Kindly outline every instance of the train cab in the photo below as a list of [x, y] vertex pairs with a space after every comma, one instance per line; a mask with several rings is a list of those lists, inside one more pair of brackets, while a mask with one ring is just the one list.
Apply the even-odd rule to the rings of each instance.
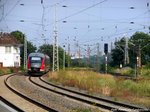
[[31, 73], [45, 73], [49, 71], [50, 67], [50, 60], [49, 56], [46, 55], [42, 53], [30, 53], [28, 57], [28, 71], [29, 75]]

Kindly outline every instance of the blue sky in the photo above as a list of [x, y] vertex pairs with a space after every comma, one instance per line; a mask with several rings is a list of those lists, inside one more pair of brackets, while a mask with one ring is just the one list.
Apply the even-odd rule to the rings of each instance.
[[[86, 49], [89, 44], [92, 50], [96, 48], [96, 43], [100, 43], [100, 48], [102, 52], [104, 43], [109, 43], [110, 48], [110, 43], [124, 36], [130, 36], [137, 31], [142, 31], [147, 33], [149, 32], [148, 28], [150, 25], [150, 6], [147, 6], [147, 3], [150, 3], [150, 0], [5, 0], [0, 0], [0, 31], [7, 32], [16, 31], [14, 30], [19, 30], [26, 34], [28, 40], [32, 42], [37, 46], [41, 45], [44, 43], [48, 43], [52, 44], [53, 40], [54, 19], [55, 9], [55, 4], [58, 3], [56, 9], [57, 25], [58, 37], [59, 45], [67, 44], [68, 42], [71, 44], [70, 48], [73, 55], [77, 50], [77, 41], [81, 48]], [[83, 55], [87, 52], [81, 49]], [[96, 50], [90, 52], [96, 53]], [[62, 7], [66, 5], [68, 7]], [[131, 22], [135, 22], [132, 25]], [[42, 5], [41, 1], [43, 1]]]

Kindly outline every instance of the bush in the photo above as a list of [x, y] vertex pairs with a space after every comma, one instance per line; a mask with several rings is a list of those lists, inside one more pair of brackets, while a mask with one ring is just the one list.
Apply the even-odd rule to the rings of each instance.
[[150, 78], [150, 69], [144, 68], [142, 68], [141, 71], [141, 76], [145, 78]]
[[147, 63], [144, 68], [149, 69], [150, 67], [150, 63]]
[[9, 71], [9, 69], [7, 68], [1, 68], [0, 70], [0, 74], [7, 74]]
[[3, 73], [1, 69], [0, 72], [1, 75]]
[[135, 76], [135, 70], [129, 67], [124, 67], [126, 68], [119, 69], [115, 69], [114, 71], [115, 73], [119, 73], [123, 75], [133, 76], [131, 77]]
[[12, 73], [20, 71], [19, 70], [19, 68], [15, 68], [11, 67], [9, 68], [0, 68], [0, 74], [11, 74]]

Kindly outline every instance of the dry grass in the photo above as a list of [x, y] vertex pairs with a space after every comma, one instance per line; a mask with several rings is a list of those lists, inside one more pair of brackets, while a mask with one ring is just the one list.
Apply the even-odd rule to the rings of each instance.
[[103, 93], [105, 95], [109, 96], [111, 94], [111, 90], [112, 88], [115, 83], [114, 79], [111, 75], [99, 74], [95, 73], [97, 72], [89, 71], [61, 71], [57, 73], [50, 73], [49, 75], [50, 79], [56, 82], [58, 82], [65, 86], [78, 87], [80, 89], [86, 90], [90, 93], [94, 92], [99, 93]]
[[0, 75], [12, 73], [11, 69], [7, 68], [0, 68]]
[[108, 74], [101, 74], [91, 71], [86, 71], [69, 70], [67, 71], [61, 71], [53, 73], [50, 72], [49, 75], [49, 79], [54, 82], [56, 82], [62, 85], [66, 86], [75, 87], [80, 89], [85, 90], [89, 92], [89, 94], [95, 94], [95, 93], [99, 95], [111, 96], [114, 97], [114, 100], [121, 99], [128, 101], [133, 102], [137, 104], [141, 104], [150, 107], [150, 101], [148, 101], [148, 97], [150, 100], [150, 85], [149, 81], [145, 80], [140, 80], [137, 82], [136, 82], [129, 80], [120, 79], [116, 79], [112, 76]]

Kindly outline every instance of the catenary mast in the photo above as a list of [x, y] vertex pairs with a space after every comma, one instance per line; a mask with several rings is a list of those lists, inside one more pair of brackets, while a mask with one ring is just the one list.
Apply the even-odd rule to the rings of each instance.
[[55, 21], [54, 24], [54, 36], [53, 49], [53, 73], [55, 71], [59, 71], [59, 61], [58, 48], [58, 39], [57, 32], [58, 34], [57, 29], [57, 20], [56, 15], [57, 3], [55, 4], [55, 8], [54, 21]]

